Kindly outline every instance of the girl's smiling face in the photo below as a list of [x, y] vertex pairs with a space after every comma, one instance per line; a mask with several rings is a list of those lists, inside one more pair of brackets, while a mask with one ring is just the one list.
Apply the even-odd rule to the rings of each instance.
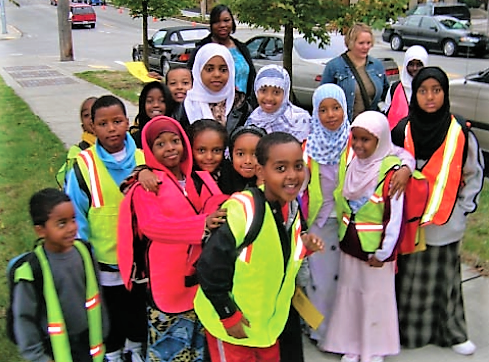
[[360, 127], [354, 127], [351, 129], [352, 139], [352, 147], [354, 151], [356, 156], [360, 159], [365, 159], [373, 155], [373, 154], [377, 148], [378, 141], [377, 137], [376, 137], [365, 129]]
[[185, 100], [187, 93], [192, 87], [192, 81], [190, 69], [178, 68], [168, 71], [167, 76], [166, 83], [175, 102], [181, 103]]
[[260, 107], [264, 112], [269, 113], [275, 113], [281, 106], [283, 102], [284, 96], [284, 90], [278, 87], [270, 86], [263, 86], [258, 90], [257, 95], [257, 100]]
[[229, 79], [229, 71], [228, 66], [224, 59], [220, 56], [214, 56], [205, 64], [201, 72], [201, 78], [203, 85], [213, 92], [218, 92], [222, 90], [226, 85]]
[[225, 147], [223, 138], [217, 131], [210, 129], [206, 129], [195, 136], [192, 145], [192, 152], [195, 163], [202, 171], [214, 172], [221, 163], [224, 157], [224, 149]]
[[153, 144], [152, 148], [152, 152], [156, 160], [161, 164], [167, 168], [179, 179], [181, 178], [180, 164], [183, 157], [184, 147], [181, 139], [179, 135], [171, 132], [163, 132], [156, 138]]
[[257, 164], [256, 153], [256, 147], [261, 137], [251, 133], [245, 133], [237, 137], [235, 141], [234, 146], [232, 153], [232, 159], [233, 167], [239, 174], [245, 178], [250, 178], [255, 176], [255, 169]]
[[159, 88], [152, 88], [147, 94], [145, 101], [145, 111], [147, 115], [150, 119], [160, 115], [165, 115], [166, 109], [166, 105], [163, 93]]
[[335, 131], [343, 124], [344, 120], [344, 112], [340, 104], [336, 99], [332, 98], [326, 98], [321, 101], [319, 106], [318, 113], [318, 117], [321, 123], [324, 127], [330, 131]]

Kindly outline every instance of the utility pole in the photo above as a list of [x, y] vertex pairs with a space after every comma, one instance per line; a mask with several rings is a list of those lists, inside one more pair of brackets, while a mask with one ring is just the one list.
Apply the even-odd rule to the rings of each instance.
[[70, 0], [58, 0], [57, 12], [58, 24], [58, 29], [60, 52], [60, 61], [73, 61], [74, 59], [72, 37], [71, 25], [70, 16]]
[[7, 27], [6, 20], [5, 5], [4, 0], [0, 0], [0, 13], [2, 25], [2, 34], [7, 34]]

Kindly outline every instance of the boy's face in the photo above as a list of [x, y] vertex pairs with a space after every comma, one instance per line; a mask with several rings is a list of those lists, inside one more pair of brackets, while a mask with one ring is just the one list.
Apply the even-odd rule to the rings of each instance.
[[225, 147], [223, 138], [219, 133], [211, 129], [208, 129], [201, 132], [194, 137], [192, 148], [193, 158], [198, 167], [203, 171], [214, 172], [223, 160]]
[[172, 70], [167, 74], [167, 85], [170, 91], [175, 102], [181, 103], [185, 100], [187, 93], [192, 87], [192, 80], [190, 70], [181, 68]]
[[264, 112], [269, 113], [274, 113], [281, 107], [284, 97], [284, 90], [278, 87], [270, 86], [263, 86], [258, 90], [257, 95], [257, 100], [260, 107]]
[[54, 253], [62, 253], [70, 250], [73, 246], [77, 231], [77, 225], [75, 219], [75, 215], [74, 208], [71, 202], [64, 202], [55, 206], [49, 215], [49, 218], [44, 225], [36, 225], [35, 228], [37, 235], [45, 240], [44, 245], [47, 250]]
[[250, 178], [255, 176], [257, 161], [255, 151], [256, 153], [256, 147], [260, 139], [260, 137], [254, 134], [246, 133], [241, 135], [235, 140], [232, 157], [232, 161], [233, 167], [239, 174], [245, 178]]
[[301, 146], [294, 142], [274, 145], [269, 148], [268, 160], [264, 166], [258, 164], [257, 171], [258, 180], [264, 180], [265, 188], [265, 196], [268, 201], [277, 201], [282, 205], [295, 199], [299, 193], [305, 177], [305, 168], [303, 159]]
[[107, 152], [112, 153], [121, 151], [124, 147], [124, 143], [127, 130], [128, 132], [129, 122], [123, 111], [119, 105], [114, 105], [107, 107], [103, 107], [96, 110], [95, 117], [93, 121], [93, 125], [94, 133], [102, 146]]
[[152, 152], [157, 161], [161, 164], [167, 168], [176, 176], [180, 175], [180, 164], [183, 157], [184, 148], [180, 136], [174, 133], [170, 132], [164, 132], [159, 135], [154, 142], [152, 148]]
[[91, 117], [91, 110], [92, 106], [95, 101], [95, 99], [88, 99], [83, 105], [81, 111], [81, 115], [82, 129], [86, 132], [93, 134], [93, 129]]

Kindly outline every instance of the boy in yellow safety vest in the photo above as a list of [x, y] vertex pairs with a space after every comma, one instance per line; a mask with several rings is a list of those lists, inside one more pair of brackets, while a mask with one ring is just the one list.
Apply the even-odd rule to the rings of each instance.
[[[88, 248], [75, 239], [77, 231], [74, 209], [69, 197], [62, 192], [53, 188], [49, 188], [40, 191], [33, 195], [30, 201], [30, 212], [36, 233], [44, 242], [33, 251], [40, 273], [35, 271], [32, 262], [26, 261], [15, 270], [15, 287], [13, 291], [13, 326], [16, 342], [23, 357], [29, 361], [102, 362], [104, 354], [103, 335], [102, 330], [107, 331], [107, 318], [102, 323], [102, 306], [97, 276], [98, 270]], [[36, 284], [43, 287], [36, 289]]]

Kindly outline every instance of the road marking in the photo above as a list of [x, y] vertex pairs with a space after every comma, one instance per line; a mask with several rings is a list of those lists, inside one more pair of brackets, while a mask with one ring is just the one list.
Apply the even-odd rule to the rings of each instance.
[[90, 65], [89, 63], [88, 67], [96, 69], [108, 69], [112, 68], [110, 66], [100, 65]]

